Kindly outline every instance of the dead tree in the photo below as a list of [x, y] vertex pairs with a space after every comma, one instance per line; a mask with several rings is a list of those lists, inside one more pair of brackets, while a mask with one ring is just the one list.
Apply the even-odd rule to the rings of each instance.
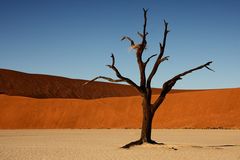
[[[177, 81], [182, 79], [182, 77], [194, 71], [199, 70], [203, 68], [206, 68], [212, 71], [214, 71], [208, 67], [212, 62], [212, 61], [206, 63], [197, 67], [184, 72], [177, 75], [167, 81], [163, 84], [162, 89], [160, 93], [154, 103], [152, 103], [152, 93], [151, 82], [158, 69], [160, 64], [165, 61], [168, 60], [169, 56], [164, 56], [165, 49], [167, 36], [169, 32], [168, 28], [168, 24], [164, 19], [164, 33], [162, 42], [160, 44], [160, 50], [158, 55], [156, 54], [152, 55], [144, 61], [142, 57], [143, 53], [146, 48], [147, 42], [146, 38], [148, 34], [146, 31], [147, 21], [147, 10], [143, 8], [144, 14], [144, 19], [143, 32], [138, 34], [141, 39], [141, 43], [137, 44], [128, 36], [124, 36], [121, 40], [126, 40], [130, 42], [130, 47], [136, 51], [136, 57], [139, 69], [140, 75], [140, 84], [138, 85], [130, 79], [122, 75], [118, 69], [115, 65], [115, 58], [113, 54], [111, 56], [112, 60], [112, 64], [108, 65], [107, 66], [114, 71], [118, 79], [114, 79], [107, 77], [99, 76], [90, 81], [84, 84], [92, 82], [98, 79], [103, 79], [112, 82], [126, 82], [137, 90], [140, 94], [142, 98], [142, 107], [143, 115], [141, 133], [140, 139], [136, 141], [129, 143], [121, 148], [128, 148], [134, 145], [139, 145], [145, 143], [158, 144], [151, 139], [152, 122], [154, 115], [156, 111], [163, 102], [167, 94], [171, 91], [172, 87], [176, 84]], [[157, 57], [148, 77], [147, 78], [145, 70], [149, 61], [156, 56]]]

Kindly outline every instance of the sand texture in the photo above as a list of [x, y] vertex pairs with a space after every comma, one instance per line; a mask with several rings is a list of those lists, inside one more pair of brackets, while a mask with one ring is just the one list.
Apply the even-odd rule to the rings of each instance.
[[[0, 128], [5, 129], [40, 128], [140, 128], [141, 126], [142, 113], [141, 106], [141, 97], [126, 97], [106, 98], [90, 100], [74, 99], [38, 99], [14, 96], [0, 95]], [[177, 93], [168, 95], [165, 101], [156, 114], [153, 123], [153, 128], [240, 128], [240, 89], [227, 89], [223, 90], [215, 90]]]
[[121, 146], [130, 141], [136, 139], [139, 135], [140, 130], [126, 129], [93, 129], [89, 130], [0, 130], [0, 159], [3, 160], [114, 160], [157, 160], [161, 159], [168, 160], [240, 160], [240, 130], [153, 130], [153, 137], [157, 140], [165, 143], [165, 145], [152, 145], [146, 144], [132, 148], [128, 150], [120, 149]]

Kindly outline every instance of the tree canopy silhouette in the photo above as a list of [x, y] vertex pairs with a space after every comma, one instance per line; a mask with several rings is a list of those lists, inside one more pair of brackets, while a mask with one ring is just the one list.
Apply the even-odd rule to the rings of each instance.
[[[142, 57], [147, 44], [147, 39], [148, 32], [146, 31], [147, 25], [147, 14], [148, 10], [143, 9], [144, 15], [144, 20], [143, 29], [142, 33], [137, 32], [141, 39], [141, 43], [135, 43], [133, 39], [127, 36], [123, 36], [122, 41], [125, 40], [130, 42], [130, 47], [135, 50], [136, 54], [136, 58], [138, 65], [140, 76], [140, 85], [137, 84], [129, 78], [123, 76], [115, 65], [115, 58], [113, 53], [111, 56], [112, 60], [112, 64], [108, 65], [107, 66], [114, 71], [118, 79], [114, 79], [109, 77], [99, 76], [86, 83], [87, 84], [94, 81], [99, 79], [103, 79], [112, 82], [126, 82], [137, 90], [140, 94], [142, 98], [142, 107], [143, 115], [141, 133], [140, 139], [132, 142], [122, 147], [123, 148], [128, 148], [135, 145], [139, 145], [144, 143], [159, 144], [151, 139], [152, 121], [155, 113], [164, 100], [167, 94], [171, 91], [172, 87], [176, 84], [177, 81], [182, 79], [182, 77], [192, 72], [205, 68], [214, 71], [208, 66], [213, 62], [211, 61], [204, 64], [188, 70], [177, 75], [163, 83], [162, 89], [157, 98], [153, 103], [152, 98], [152, 91], [151, 84], [152, 80], [156, 73], [161, 63], [169, 59], [169, 56], [164, 56], [165, 47], [168, 33], [170, 32], [168, 28], [168, 24], [164, 19], [164, 28], [163, 39], [159, 46], [159, 54], [155, 54], [150, 56], [144, 61]], [[149, 76], [146, 76], [146, 67], [149, 61], [156, 56], [157, 57], [153, 66], [150, 72]]]

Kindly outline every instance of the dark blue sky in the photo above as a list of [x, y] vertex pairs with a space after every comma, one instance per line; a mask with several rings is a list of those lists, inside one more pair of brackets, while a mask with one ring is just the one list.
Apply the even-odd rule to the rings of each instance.
[[217, 72], [211, 72], [205, 69], [194, 73], [185, 77], [182, 81], [177, 83], [175, 88], [215, 88], [240, 87], [240, 76], [239, 72], [240, 64], [240, 0], [203, 0], [199, 1], [193, 0], [122, 0], [120, 1], [106, 0], [16, 0], [0, 0], [0, 68], [4, 68], [33, 73], [49, 74], [82, 79], [91, 79], [98, 75], [114, 76], [113, 72], [104, 66], [111, 63], [110, 54], [114, 51], [116, 59], [116, 65], [124, 75], [132, 78], [133, 80], [138, 81], [139, 76], [134, 52], [128, 50], [129, 46], [128, 42], [120, 42], [121, 36], [128, 35], [138, 41], [137, 31], [142, 31], [143, 17], [142, 7], [149, 8], [148, 21], [147, 29], [149, 33], [148, 38], [148, 48], [144, 57], [160, 52], [159, 51], [158, 43], [162, 40], [163, 24], [163, 19], [167, 19], [171, 31], [168, 38], [165, 54], [170, 56], [170, 60], [162, 64], [152, 83], [154, 87], [161, 87], [162, 82], [181, 72], [204, 63], [210, 60], [215, 61], [211, 67]]

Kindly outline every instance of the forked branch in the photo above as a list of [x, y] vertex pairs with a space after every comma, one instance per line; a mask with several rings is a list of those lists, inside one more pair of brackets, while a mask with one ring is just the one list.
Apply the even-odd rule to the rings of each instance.
[[151, 59], [152, 58], [156, 56], [157, 56], [157, 54], [153, 54], [155, 55], [150, 56], [146, 61], [144, 64], [146, 67], [147, 64]]
[[[143, 38], [143, 34], [139, 32], [137, 32], [138, 35], [142, 38]], [[148, 35], [148, 32], [146, 32], [146, 35]]]
[[145, 70], [146, 66], [142, 59], [142, 55], [144, 50], [145, 50], [147, 43], [146, 39], [146, 35], [149, 33], [146, 32], [147, 20], [147, 12], [148, 10], [143, 8], [144, 14], [144, 19], [143, 30], [142, 34], [138, 33], [140, 36], [141, 38], [142, 36], [142, 41], [139, 47], [136, 52], [137, 63], [138, 63], [140, 75], [140, 86], [144, 91], [145, 89], [146, 79]]
[[164, 27], [165, 25], [164, 34], [163, 41], [164, 42], [160, 43], [160, 53], [156, 60], [156, 61], [149, 76], [147, 80], [147, 88], [150, 89], [151, 87], [151, 83], [152, 79], [156, 73], [160, 64], [162, 63], [160, 62], [164, 62], [163, 61], [168, 59], [168, 57], [163, 58], [164, 53], [165, 49], [167, 36], [170, 31], [168, 29], [168, 24], [164, 19]]
[[[141, 90], [145, 90], [146, 78], [145, 71], [145, 67], [148, 62], [149, 62], [152, 57], [148, 57], [150, 58], [144, 63], [142, 59], [142, 55], [144, 50], [145, 50], [147, 44], [146, 37], [149, 34], [146, 32], [147, 20], [147, 12], [148, 10], [143, 8], [144, 14], [144, 20], [143, 29], [142, 33], [138, 32], [137, 33], [140, 37], [142, 39], [141, 43], [136, 44], [130, 37], [126, 36], [125, 36], [120, 40], [128, 40], [130, 42], [131, 46], [131, 48], [136, 50], [136, 56], [139, 69], [140, 75], [140, 86]], [[114, 69], [113, 67], [112, 69]]]
[[93, 79], [84, 83], [83, 85], [86, 85], [95, 81], [99, 79], [103, 79], [108, 81], [111, 82], [123, 82], [123, 80], [121, 79], [113, 79], [109, 77], [101, 76], [97, 76], [99, 77], [96, 77]]
[[126, 40], [128, 40], [130, 43], [131, 48], [133, 49], [137, 49], [139, 45], [135, 45], [135, 43], [131, 38], [127, 36], [123, 36], [121, 40], [121, 41]]
[[169, 92], [176, 83], [177, 81], [182, 79], [182, 76], [184, 76], [194, 71], [199, 70], [203, 68], [207, 68], [208, 70], [215, 71], [213, 70], [212, 69], [208, 67], [208, 66], [213, 62], [211, 61], [197, 67], [184, 72], [175, 76], [169, 80], [164, 83], [162, 89], [162, 90], [159, 96], [153, 105], [153, 111], [157, 111], [156, 110], [163, 101], [168, 92]]
[[116, 68], [115, 63], [115, 58], [113, 53], [111, 56], [112, 60], [112, 64], [111, 65], [107, 65], [108, 67], [114, 71], [116, 75], [119, 79], [113, 79], [108, 77], [102, 76], [95, 77], [95, 78], [90, 81], [87, 82], [82, 85], [85, 85], [97, 80], [98, 79], [102, 79], [106, 80], [110, 82], [125, 82], [132, 86], [136, 89], [141, 93], [142, 93], [142, 91], [140, 87], [134, 82], [130, 79], [126, 77], [122, 76], [118, 69]]

